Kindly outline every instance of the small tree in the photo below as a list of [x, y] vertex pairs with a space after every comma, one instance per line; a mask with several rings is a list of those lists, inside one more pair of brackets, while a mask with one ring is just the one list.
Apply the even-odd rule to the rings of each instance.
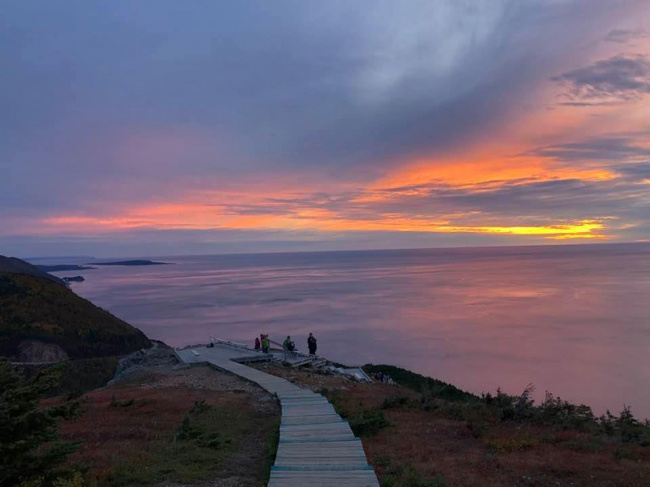
[[60, 442], [58, 427], [59, 421], [76, 416], [81, 401], [69, 401], [61, 405], [43, 408], [39, 406], [44, 393], [57, 385], [61, 376], [61, 369], [49, 369], [40, 373], [33, 380], [27, 380], [17, 373], [7, 360], [0, 359], [0, 487], [11, 487], [30, 484], [48, 486], [65, 474], [60, 465], [78, 448], [78, 444]]

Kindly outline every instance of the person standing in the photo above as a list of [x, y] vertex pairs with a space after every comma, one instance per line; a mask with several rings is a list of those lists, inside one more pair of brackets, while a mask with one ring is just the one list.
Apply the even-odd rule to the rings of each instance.
[[314, 355], [316, 354], [317, 346], [317, 341], [315, 337], [314, 338], [313, 333], [309, 333], [309, 336], [307, 341], [309, 352], [310, 355]]
[[259, 351], [261, 347], [261, 343], [259, 337], [256, 337], [255, 340], [254, 345], [254, 349], [257, 351]]
[[261, 342], [262, 347], [262, 351], [265, 353], [269, 353], [270, 346], [270, 342], [268, 338], [268, 335], [263, 335], [262, 344]]
[[291, 337], [289, 336], [288, 335], [283, 344], [283, 348], [286, 350], [291, 352], [295, 350], [295, 345], [293, 341], [291, 341]]

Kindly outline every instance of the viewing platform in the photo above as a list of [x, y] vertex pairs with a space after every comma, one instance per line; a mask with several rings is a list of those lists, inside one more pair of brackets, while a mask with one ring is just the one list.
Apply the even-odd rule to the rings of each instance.
[[267, 361], [275, 360], [287, 363], [299, 363], [305, 360], [304, 354], [285, 355], [285, 351], [272, 351], [267, 354], [239, 344], [213, 339], [210, 345], [175, 350], [176, 355], [182, 362], [190, 364], [206, 363], [218, 369], [233, 373], [256, 384], [278, 397], [282, 410], [278, 450], [268, 485], [270, 487], [301, 487], [305, 486], [328, 487], [380, 487], [372, 466], [368, 464], [361, 441], [354, 436], [348, 423], [339, 416], [327, 398], [308, 389], [302, 388], [284, 379], [244, 365], [245, 362]]

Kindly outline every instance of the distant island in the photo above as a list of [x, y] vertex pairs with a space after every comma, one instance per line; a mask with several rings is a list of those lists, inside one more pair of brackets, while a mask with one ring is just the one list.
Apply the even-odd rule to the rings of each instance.
[[40, 270], [44, 272], [57, 272], [62, 271], [83, 270], [88, 270], [97, 269], [93, 267], [81, 265], [65, 264], [59, 265], [37, 265], [36, 267]]
[[126, 261], [105, 262], [101, 263], [92, 263], [92, 265], [103, 266], [139, 266], [160, 265], [168, 265], [169, 263], [162, 262], [158, 262], [147, 260], [128, 260]]

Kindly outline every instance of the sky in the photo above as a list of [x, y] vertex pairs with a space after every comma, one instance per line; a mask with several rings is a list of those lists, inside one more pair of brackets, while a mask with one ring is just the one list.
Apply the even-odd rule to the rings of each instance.
[[318, 1], [290, 0], [225, 2], [150, 0], [10, 1], [3, 3], [0, 33], [0, 254], [26, 257], [56, 255], [132, 256], [212, 253], [648, 241], [650, 237], [650, 11], [646, 0], [562, 0]]

